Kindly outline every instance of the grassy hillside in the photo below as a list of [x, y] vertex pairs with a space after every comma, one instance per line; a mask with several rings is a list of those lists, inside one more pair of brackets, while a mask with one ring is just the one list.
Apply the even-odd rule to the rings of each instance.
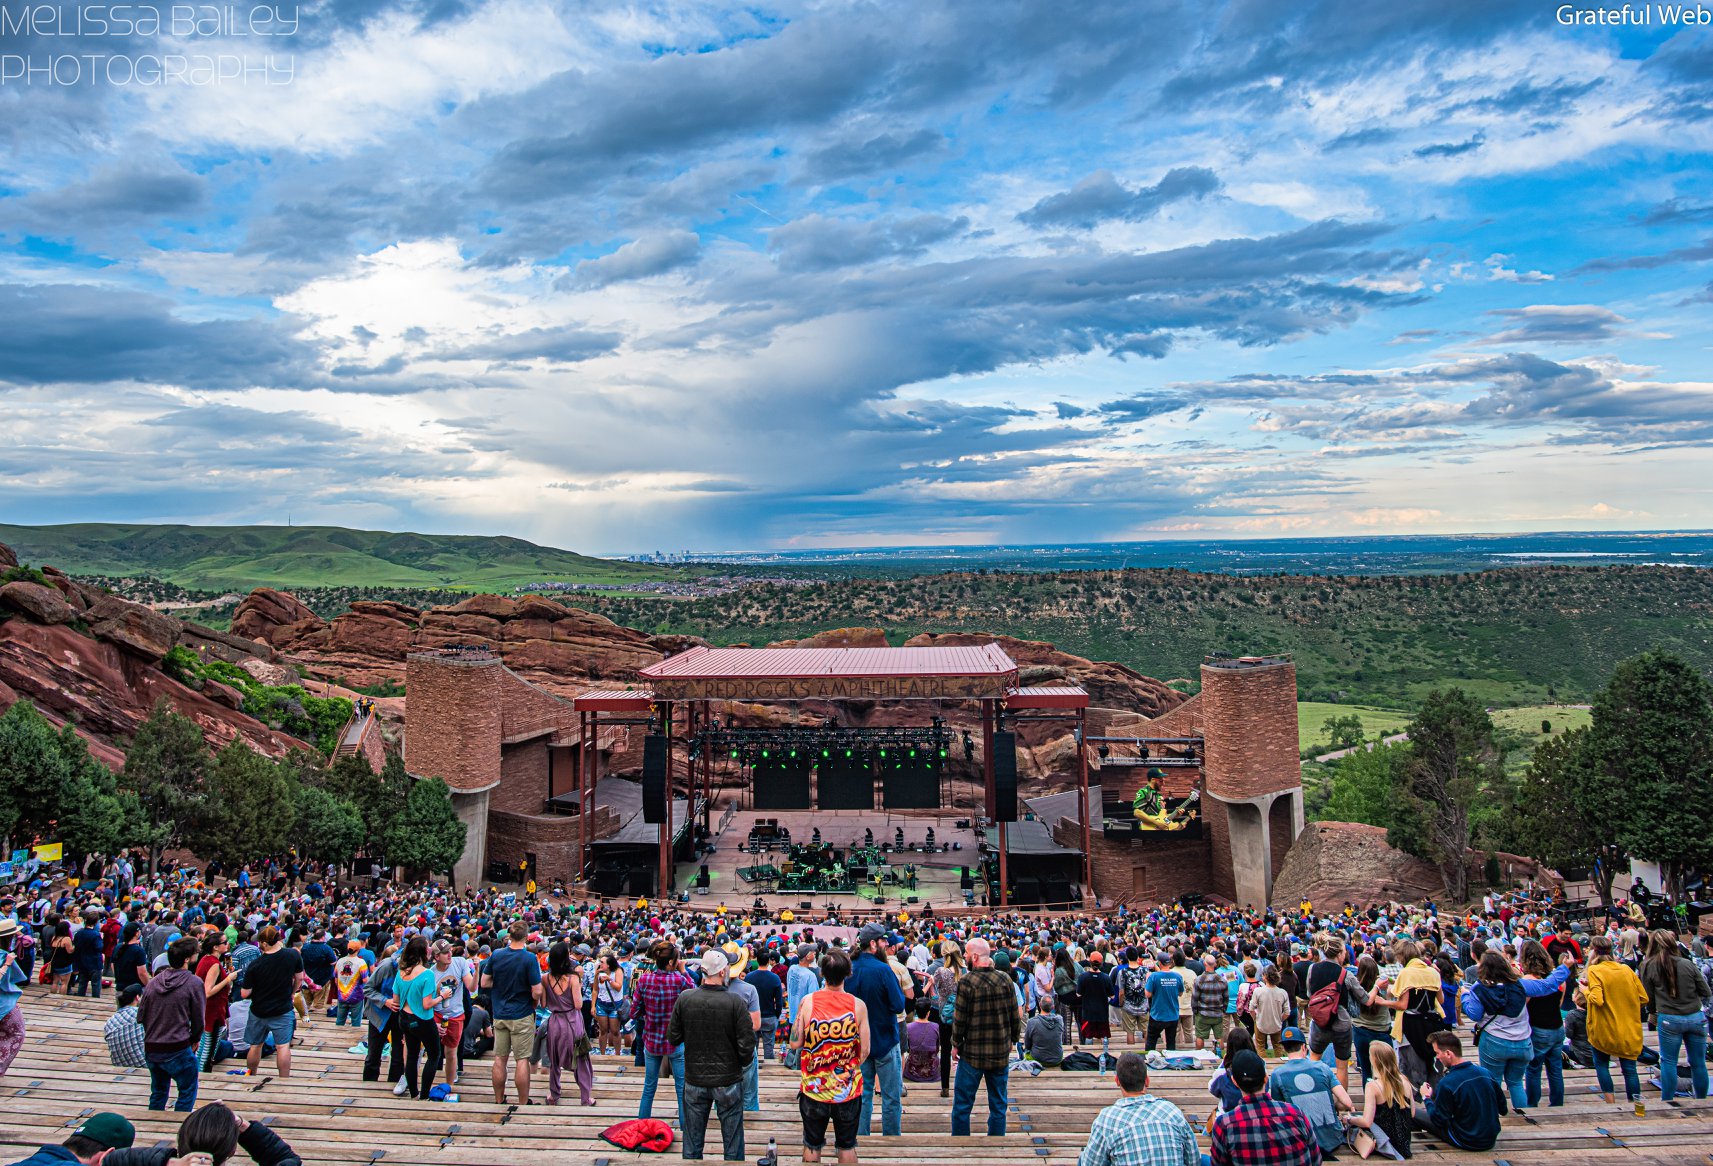
[[529, 581], [620, 582], [662, 577], [672, 569], [603, 560], [507, 537], [440, 535], [365, 531], [334, 527], [215, 527], [92, 523], [49, 526], [0, 525], [0, 542], [12, 546], [21, 561], [53, 565], [70, 574], [118, 577], [148, 575], [189, 588], [242, 591], [256, 586], [295, 587], [328, 586], [418, 588], [506, 588]]
[[1582, 700], [1607, 680], [1614, 663], [1654, 645], [1676, 652], [1703, 670], [1713, 671], [1713, 571], [1666, 567], [1575, 567], [1547, 566], [1436, 576], [1348, 577], [1288, 576], [1238, 578], [1173, 570], [1096, 571], [1028, 574], [953, 573], [902, 579], [845, 579], [796, 588], [759, 587], [715, 597], [668, 601], [646, 596], [580, 597], [576, 601], [642, 630], [698, 633], [717, 643], [762, 642], [852, 625], [885, 627], [898, 640], [920, 631], [985, 631], [1048, 640], [1081, 655], [1125, 663], [1159, 679], [1194, 678], [1204, 654], [1290, 652], [1296, 658], [1302, 699], [1412, 709], [1432, 687], [1457, 682], [1491, 706]]

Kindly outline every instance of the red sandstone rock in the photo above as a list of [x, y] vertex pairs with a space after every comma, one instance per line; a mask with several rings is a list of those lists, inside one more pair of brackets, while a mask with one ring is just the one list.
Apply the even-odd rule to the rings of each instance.
[[[1320, 822], [1309, 823], [1291, 848], [1274, 880], [1271, 902], [1274, 909], [1293, 909], [1303, 901], [1336, 908], [1348, 901], [1361, 904], [1390, 899], [1407, 900], [1444, 896], [1441, 877], [1435, 865], [1388, 846], [1385, 829], [1360, 823]], [[1519, 880], [1530, 875], [1557, 882], [1555, 875], [1526, 857], [1500, 854], [1501, 867], [1510, 867], [1511, 877]], [[1471, 850], [1468, 857], [1472, 889], [1480, 886], [1485, 855]]]
[[77, 617], [78, 612], [56, 588], [24, 580], [17, 580], [0, 587], [0, 607], [20, 614], [37, 623], [48, 624], [65, 624]]
[[888, 647], [888, 642], [883, 629], [854, 627], [828, 630], [799, 640], [787, 640], [770, 643], [767, 647], [780, 648], [855, 648]]
[[1020, 640], [1011, 637], [965, 633], [936, 634], [926, 633], [910, 638], [904, 646], [975, 646], [995, 642], [1020, 666], [1020, 677], [1024, 668], [1049, 667], [1061, 669], [1063, 677], [1088, 691], [1093, 705], [1136, 711], [1150, 717], [1157, 717], [1184, 702], [1184, 695], [1121, 664], [1091, 661], [1060, 650], [1046, 642]]
[[237, 736], [272, 757], [303, 744], [271, 730], [253, 718], [218, 703], [208, 695], [189, 690], [146, 661], [112, 643], [79, 634], [67, 626], [42, 626], [15, 619], [0, 625], [0, 685], [13, 695], [0, 694], [7, 706], [15, 698], [27, 698], [58, 722], [73, 721], [84, 736], [116, 752], [129, 742], [158, 699], [165, 698], [174, 709], [195, 721], [216, 748]]
[[212, 680], [206, 680], [199, 691], [210, 699], [231, 709], [240, 709], [244, 698], [243, 693], [237, 689], [220, 682]]
[[105, 593], [90, 608], [87, 614], [93, 634], [152, 662], [159, 662], [178, 642], [182, 626], [180, 621], [146, 607]]
[[18, 560], [14, 551], [7, 545], [0, 542], [0, 569], [15, 567], [18, 565]]
[[234, 634], [247, 638], [261, 640], [277, 647], [285, 642], [299, 638], [313, 626], [324, 623], [313, 611], [290, 594], [267, 588], [258, 588], [241, 600], [234, 612], [231, 626]]
[[474, 614], [483, 615], [502, 620], [509, 619], [518, 614], [519, 602], [504, 596], [489, 594], [479, 594], [448, 608], [434, 610], [448, 610], [456, 614]]

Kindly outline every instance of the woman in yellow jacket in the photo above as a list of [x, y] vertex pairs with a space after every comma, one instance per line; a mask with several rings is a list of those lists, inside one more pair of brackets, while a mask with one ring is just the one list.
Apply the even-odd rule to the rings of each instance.
[[1598, 936], [1590, 941], [1591, 958], [1585, 973], [1583, 989], [1587, 1003], [1587, 1037], [1593, 1049], [1597, 1079], [1605, 1101], [1614, 1102], [1614, 1085], [1610, 1072], [1610, 1058], [1617, 1057], [1625, 1082], [1627, 1099], [1633, 1102], [1641, 1099], [1637, 1062], [1643, 1047], [1642, 1010], [1647, 1000], [1646, 992], [1635, 972], [1615, 959], [1613, 941], [1607, 936]]

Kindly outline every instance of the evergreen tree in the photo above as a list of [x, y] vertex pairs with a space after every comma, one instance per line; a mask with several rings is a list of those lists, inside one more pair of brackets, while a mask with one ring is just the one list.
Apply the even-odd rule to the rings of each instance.
[[300, 855], [323, 862], [331, 862], [344, 866], [352, 861], [365, 837], [364, 822], [358, 810], [348, 802], [335, 797], [323, 789], [301, 784], [297, 787], [295, 821], [291, 837]]
[[1713, 709], [1708, 681], [1682, 659], [1665, 652], [1651, 651], [1620, 663], [1593, 703], [1588, 752], [1597, 775], [1591, 811], [1631, 856], [1661, 864], [1668, 890], [1674, 891], [1685, 867], [1713, 865], [1713, 838], [1706, 828], [1705, 809], [1713, 803]]
[[1502, 783], [1502, 758], [1494, 740], [1494, 724], [1482, 705], [1462, 689], [1432, 691], [1408, 728], [1411, 755], [1406, 767], [1407, 781], [1403, 793], [1423, 831], [1419, 838], [1409, 838], [1404, 830], [1389, 838], [1393, 845], [1428, 858], [1439, 868], [1447, 899], [1459, 904], [1468, 898], [1467, 852], [1470, 841], [1469, 809], [1488, 788]]
[[410, 790], [403, 811], [392, 823], [386, 834], [386, 852], [390, 861], [396, 864], [433, 873], [449, 872], [462, 856], [466, 845], [466, 828], [455, 812], [448, 785], [440, 778], [427, 778], [416, 782]]
[[202, 807], [210, 758], [198, 725], [176, 713], [164, 699], [157, 703], [149, 718], [138, 729], [122, 774], [121, 786], [134, 794], [143, 812], [136, 839], [149, 847], [151, 875], [157, 869], [162, 851], [179, 845]]
[[27, 700], [18, 700], [0, 718], [0, 839], [14, 838], [26, 843], [42, 835], [54, 818], [68, 770], [55, 727]]
[[141, 819], [140, 807], [132, 795], [120, 793], [114, 773], [90, 755], [87, 742], [67, 725], [59, 734], [59, 749], [65, 764], [65, 778], [58, 792], [55, 831], [69, 855], [81, 858], [92, 853], [111, 854], [132, 842]]
[[289, 776], [289, 768], [259, 754], [238, 738], [220, 750], [208, 772], [208, 795], [186, 839], [198, 856], [244, 862], [285, 851], [296, 815], [296, 795]]
[[1605, 780], [1590, 756], [1588, 728], [1579, 728], [1542, 742], [1536, 749], [1511, 806], [1510, 824], [1517, 849], [1560, 870], [1587, 868], [1604, 906], [1612, 905], [1612, 882], [1617, 872], [1627, 866], [1627, 855], [1614, 836], [1609, 806], [1604, 804]]

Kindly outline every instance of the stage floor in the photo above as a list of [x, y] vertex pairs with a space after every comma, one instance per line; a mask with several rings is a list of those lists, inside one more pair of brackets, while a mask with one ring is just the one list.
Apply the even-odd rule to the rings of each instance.
[[[969, 809], [915, 810], [906, 812], [730, 809], [729, 793], [710, 818], [716, 850], [705, 858], [710, 874], [710, 887], [705, 894], [692, 888], [701, 863], [683, 862], [675, 868], [677, 887], [689, 890], [693, 908], [714, 908], [723, 904], [734, 911], [751, 907], [758, 896], [769, 911], [798, 910], [809, 901], [818, 912], [831, 903], [843, 908], [882, 906], [912, 912], [931, 902], [938, 909], [966, 904], [960, 885], [960, 868], [967, 865], [973, 874], [978, 866], [980, 837], [974, 828], [956, 828], [958, 820], [974, 822]], [[936, 844], [955, 844], [961, 849], [893, 852], [884, 856], [895, 869], [912, 862], [917, 868], [917, 889], [888, 885], [883, 888], [884, 902], [877, 905], [873, 886], [865, 886], [856, 894], [763, 893], [737, 875], [738, 870], [770, 863], [777, 867], [787, 855], [784, 846], [755, 854], [744, 848], [752, 826], [762, 819], [774, 819], [790, 832], [793, 845], [809, 844], [817, 827], [823, 843], [843, 851], [862, 844], [865, 828], [873, 830], [876, 847], [894, 840], [896, 828], [903, 827], [906, 846], [922, 846], [928, 827], [934, 828]], [[974, 904], [983, 903], [979, 880], [975, 883]]]

